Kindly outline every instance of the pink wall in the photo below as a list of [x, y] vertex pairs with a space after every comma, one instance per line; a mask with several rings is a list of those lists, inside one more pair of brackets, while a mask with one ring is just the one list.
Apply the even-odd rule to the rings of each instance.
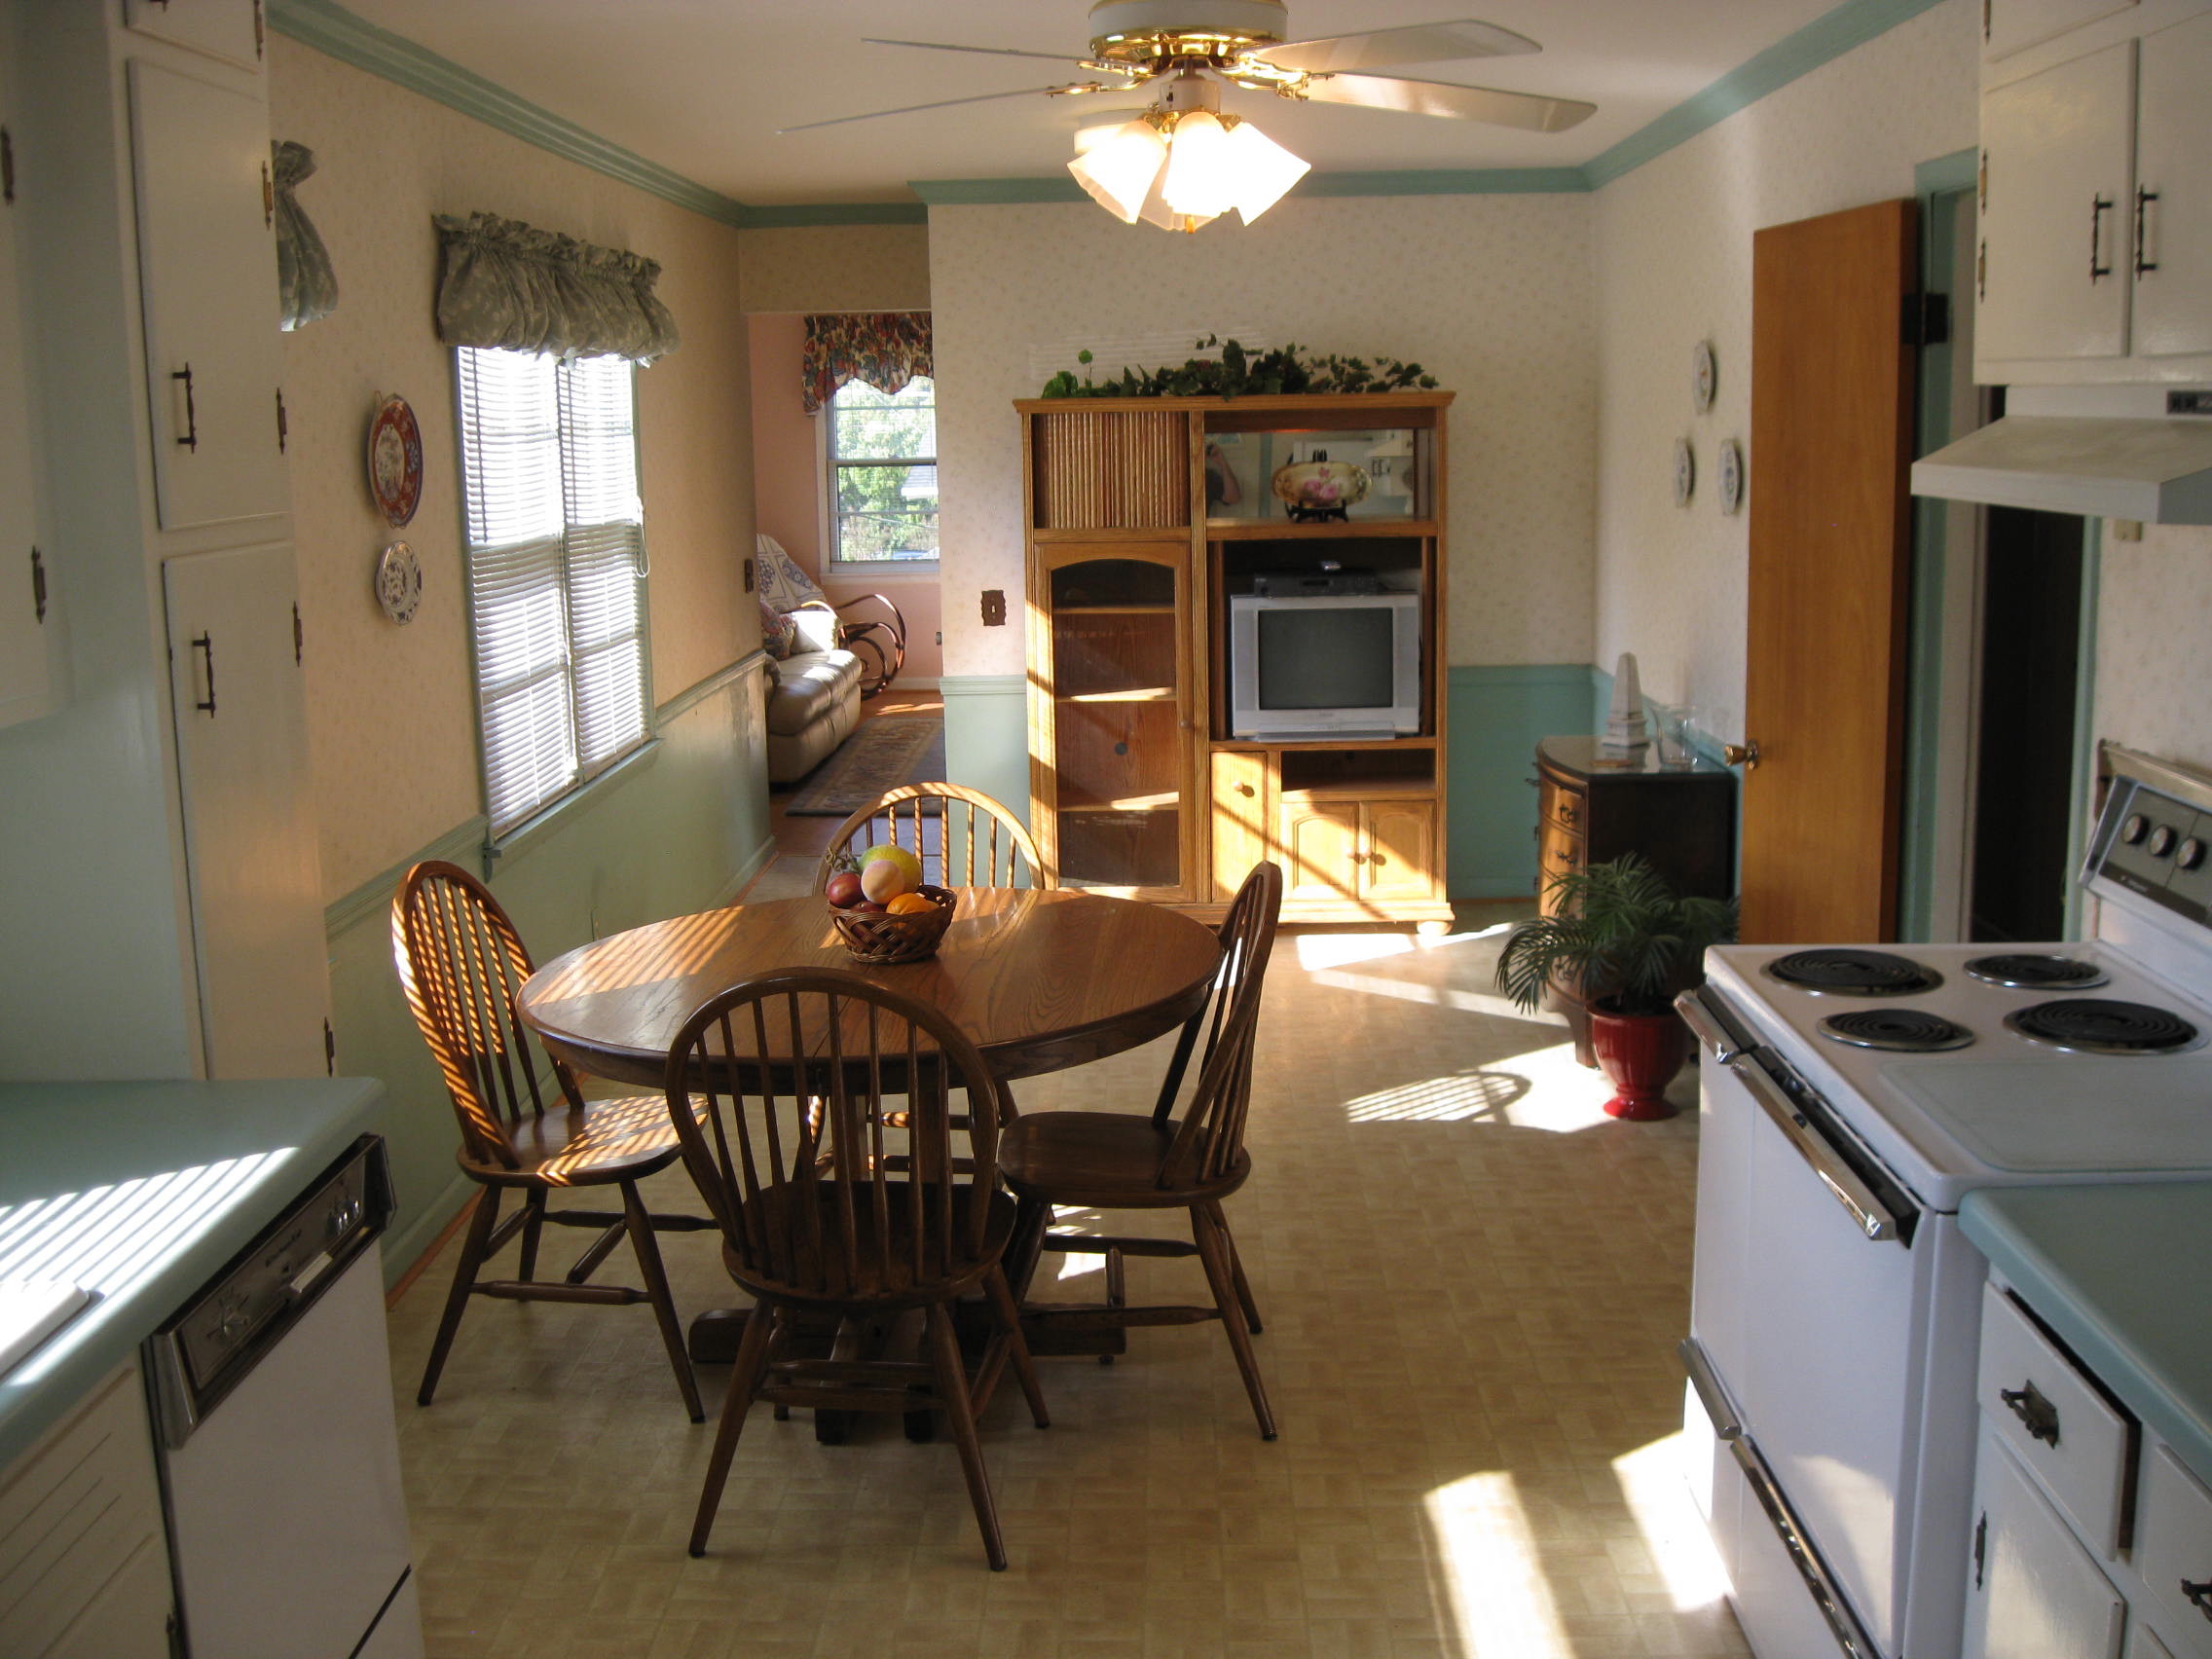
[[[821, 451], [814, 420], [805, 414], [800, 392], [800, 364], [804, 336], [803, 316], [793, 313], [756, 313], [749, 316], [756, 519], [759, 531], [775, 537], [819, 582], [823, 571]], [[942, 652], [936, 639], [942, 622], [939, 579], [886, 571], [857, 579], [838, 578], [821, 583], [835, 604], [871, 592], [882, 592], [898, 606], [906, 619], [908, 650], [900, 684], [937, 681], [942, 670]], [[855, 620], [882, 614], [876, 607], [855, 610]]]

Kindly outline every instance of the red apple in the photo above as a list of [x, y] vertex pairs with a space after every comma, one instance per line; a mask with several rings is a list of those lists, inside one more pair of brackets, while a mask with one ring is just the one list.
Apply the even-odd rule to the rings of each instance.
[[885, 912], [887, 906], [883, 903], [865, 898], [848, 908], [863, 912], [881, 913]]
[[861, 876], [855, 871], [842, 871], [831, 876], [826, 885], [825, 898], [830, 904], [841, 908], [854, 907], [864, 897]]

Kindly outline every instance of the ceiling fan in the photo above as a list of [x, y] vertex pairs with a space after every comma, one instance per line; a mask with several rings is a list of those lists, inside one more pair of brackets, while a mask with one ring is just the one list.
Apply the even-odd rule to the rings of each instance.
[[1474, 121], [1550, 133], [1571, 128], [1596, 111], [1591, 102], [1364, 72], [1379, 68], [1538, 52], [1538, 43], [1497, 25], [1466, 19], [1291, 41], [1283, 0], [1097, 0], [1090, 8], [1089, 56], [1074, 58], [1009, 48], [872, 38], [870, 44], [1065, 62], [1119, 82], [1090, 80], [944, 100], [813, 122], [780, 129], [787, 132], [1012, 97], [1123, 92], [1161, 81], [1160, 100], [1140, 118], [1083, 144], [1070, 170], [1094, 198], [1128, 223], [1140, 217], [1167, 228], [1193, 230], [1234, 205], [1249, 223], [1309, 168], [1235, 115], [1219, 113], [1223, 86], [1301, 100], [1360, 106]]

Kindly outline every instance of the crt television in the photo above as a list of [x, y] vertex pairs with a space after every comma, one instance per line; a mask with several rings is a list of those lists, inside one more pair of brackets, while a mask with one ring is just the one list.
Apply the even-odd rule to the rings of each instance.
[[1262, 741], [1323, 738], [1387, 738], [1420, 731], [1420, 595], [1404, 592], [1280, 596], [1236, 593], [1229, 596], [1232, 736]]

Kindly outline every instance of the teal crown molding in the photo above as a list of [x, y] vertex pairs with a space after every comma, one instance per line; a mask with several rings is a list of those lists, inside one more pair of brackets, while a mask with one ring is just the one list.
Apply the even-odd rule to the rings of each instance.
[[[749, 229], [926, 224], [931, 207], [1078, 203], [1088, 200], [1070, 177], [922, 180], [909, 183], [919, 203], [826, 203], [752, 207], [607, 140], [403, 38], [366, 21], [331, 0], [267, 0], [267, 19], [278, 31], [338, 59], [409, 89], [548, 151], [724, 224]], [[1847, 0], [1580, 166], [1485, 169], [1416, 169], [1310, 174], [1298, 189], [1309, 198], [1588, 193], [1633, 170], [1787, 85], [1936, 5], [1942, 0]]]

